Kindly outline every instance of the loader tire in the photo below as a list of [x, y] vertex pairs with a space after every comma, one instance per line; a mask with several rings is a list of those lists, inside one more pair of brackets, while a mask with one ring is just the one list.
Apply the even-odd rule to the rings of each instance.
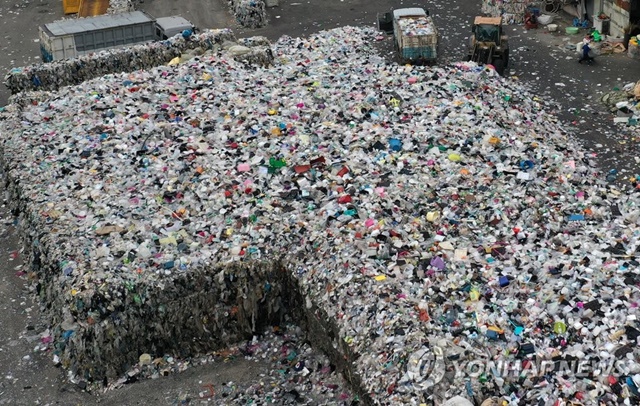
[[492, 64], [495, 68], [496, 72], [501, 76], [505, 75], [504, 74], [505, 68], [504, 60], [501, 58], [495, 58], [492, 62]]

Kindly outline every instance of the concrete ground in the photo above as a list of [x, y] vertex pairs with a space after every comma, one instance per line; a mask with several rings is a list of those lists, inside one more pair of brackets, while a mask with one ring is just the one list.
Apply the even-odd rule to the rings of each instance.
[[[239, 360], [235, 363], [194, 368], [170, 377], [136, 383], [97, 398], [85, 393], [77, 386], [65, 383], [63, 371], [53, 366], [49, 355], [33, 351], [37, 344], [37, 334], [42, 331], [38, 309], [28, 288], [26, 267], [22, 266], [19, 245], [16, 240], [15, 225], [9, 213], [0, 211], [0, 303], [0, 405], [88, 405], [100, 403], [108, 405], [181, 404], [186, 395], [195, 396], [206, 383], [218, 384], [227, 380], [250, 382], [263, 372], [265, 366]], [[593, 66], [578, 65], [576, 53], [566, 45], [580, 41], [580, 36], [564, 35], [564, 24], [570, 19], [562, 19], [558, 34], [549, 33], [542, 29], [527, 31], [521, 26], [506, 27], [512, 49], [510, 74], [542, 98], [557, 101], [557, 114], [565, 126], [573, 129], [586, 146], [599, 156], [603, 173], [614, 167], [626, 176], [640, 173], [635, 160], [640, 139], [637, 130], [613, 126], [613, 115], [603, 110], [598, 100], [602, 93], [640, 79], [640, 62], [621, 55], [601, 56]], [[429, 8], [441, 32], [441, 64], [464, 58], [471, 20], [480, 11], [480, 0], [434, 0], [425, 2], [369, 0], [280, 0], [280, 6], [269, 10], [270, 26], [250, 31], [237, 27], [223, 0], [147, 0], [139, 7], [156, 16], [180, 14], [190, 19], [201, 28], [232, 27], [238, 36], [264, 35], [274, 41], [282, 35], [298, 36], [343, 25], [376, 25], [377, 13], [396, 7], [420, 6]], [[62, 3], [49, 0], [0, 0], [0, 71], [40, 61], [36, 26], [62, 17]], [[6, 104], [9, 94], [3, 87], [0, 91], [0, 106]], [[386, 38], [383, 49], [391, 49], [391, 38]]]

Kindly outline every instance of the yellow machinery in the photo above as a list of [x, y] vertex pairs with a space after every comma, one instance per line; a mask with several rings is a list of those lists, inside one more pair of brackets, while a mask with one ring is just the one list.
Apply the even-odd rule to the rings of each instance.
[[77, 14], [77, 17], [88, 17], [106, 14], [109, 4], [109, 0], [62, 0], [64, 13], [65, 15], [72, 14]]
[[500, 75], [504, 74], [505, 69], [508, 65], [509, 61], [509, 46], [507, 37], [502, 30], [502, 21], [501, 17], [484, 17], [478, 16], [474, 20], [467, 59], [475, 62], [481, 65], [486, 64], [492, 64]]
[[79, 0], [80, 4], [78, 12], [78, 17], [88, 17], [101, 15], [106, 14], [107, 10], [109, 6], [109, 0]]
[[80, 5], [80, 0], [63, 0], [63, 7], [64, 13], [65, 15], [78, 13]]

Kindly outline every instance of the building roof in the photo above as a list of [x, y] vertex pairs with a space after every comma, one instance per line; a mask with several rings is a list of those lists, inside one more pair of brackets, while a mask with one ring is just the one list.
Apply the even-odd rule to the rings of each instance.
[[103, 30], [119, 26], [139, 24], [145, 22], [154, 21], [152, 17], [141, 11], [130, 12], [92, 17], [75, 19], [62, 20], [43, 25], [53, 36], [60, 36], [82, 32]]

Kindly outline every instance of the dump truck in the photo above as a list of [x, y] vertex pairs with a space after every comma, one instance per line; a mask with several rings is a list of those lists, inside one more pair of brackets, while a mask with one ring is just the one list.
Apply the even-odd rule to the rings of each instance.
[[41, 54], [43, 62], [49, 62], [62, 59], [73, 58], [78, 56], [103, 50], [167, 39], [186, 30], [194, 32], [195, 28], [188, 20], [178, 16], [160, 18], [156, 19], [142, 11], [131, 12], [76, 19], [63, 20], [39, 26], [39, 33]]
[[477, 16], [474, 20], [471, 36], [469, 42], [468, 60], [478, 63], [480, 65], [490, 64], [494, 66], [497, 73], [503, 75], [509, 63], [509, 48], [508, 39], [502, 30], [502, 17], [487, 17]]
[[398, 57], [401, 63], [418, 64], [429, 64], [435, 62], [437, 57], [438, 35], [437, 29], [427, 11], [421, 8], [403, 8], [393, 10], [393, 26], [394, 42]]

